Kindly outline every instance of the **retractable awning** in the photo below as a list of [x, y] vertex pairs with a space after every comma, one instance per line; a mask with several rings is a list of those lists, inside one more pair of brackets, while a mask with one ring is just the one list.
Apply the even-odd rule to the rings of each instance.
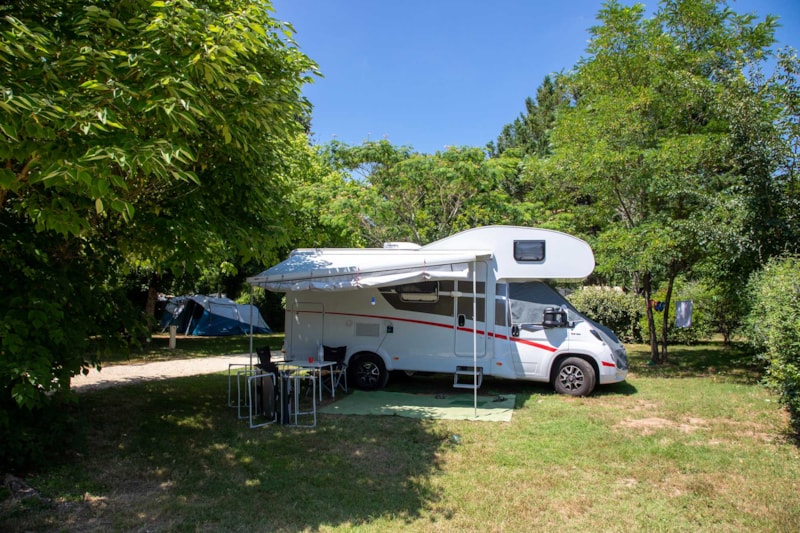
[[377, 287], [439, 279], [470, 279], [470, 263], [492, 255], [490, 251], [442, 251], [379, 249], [303, 249], [294, 251], [286, 260], [247, 280], [252, 285], [276, 292], [311, 290], [329, 291], [348, 290], [370, 287]]

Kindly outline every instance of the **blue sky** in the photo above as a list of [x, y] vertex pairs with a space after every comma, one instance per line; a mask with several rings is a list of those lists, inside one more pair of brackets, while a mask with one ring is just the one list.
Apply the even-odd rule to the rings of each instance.
[[[503, 127], [523, 111], [525, 98], [533, 95], [547, 73], [570, 70], [585, 53], [589, 28], [597, 23], [596, 16], [603, 3], [599, 0], [414, 0], [273, 0], [276, 18], [291, 23], [296, 31], [295, 39], [304, 53], [318, 64], [323, 76], [303, 91], [313, 105], [312, 128], [316, 143], [325, 143], [335, 139], [350, 144], [385, 139], [397, 145], [408, 145], [420, 152], [433, 153], [454, 146], [482, 146], [495, 139]], [[730, 3], [738, 13], [778, 14], [782, 26], [776, 34], [780, 43], [800, 49], [800, 0], [736, 0]], [[656, 8], [657, 2], [643, 2], [650, 9]]]

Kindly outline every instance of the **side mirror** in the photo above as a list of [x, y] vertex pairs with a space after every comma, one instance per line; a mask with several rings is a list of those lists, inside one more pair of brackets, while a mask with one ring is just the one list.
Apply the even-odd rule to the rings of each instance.
[[544, 309], [542, 325], [545, 328], [552, 328], [567, 327], [567, 314], [562, 308], [548, 307]]
[[520, 333], [520, 327], [517, 325], [513, 325], [511, 329], [511, 336], [514, 337], [519, 337]]

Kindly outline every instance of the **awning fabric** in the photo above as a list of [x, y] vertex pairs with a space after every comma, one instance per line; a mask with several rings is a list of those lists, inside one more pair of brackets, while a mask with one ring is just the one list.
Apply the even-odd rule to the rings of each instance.
[[328, 291], [349, 290], [370, 287], [377, 287], [439, 279], [470, 279], [470, 263], [478, 259], [491, 256], [491, 252], [461, 251], [436, 251], [381, 249], [304, 249], [294, 251], [286, 260], [247, 280], [251, 285], [277, 292], [312, 290]]

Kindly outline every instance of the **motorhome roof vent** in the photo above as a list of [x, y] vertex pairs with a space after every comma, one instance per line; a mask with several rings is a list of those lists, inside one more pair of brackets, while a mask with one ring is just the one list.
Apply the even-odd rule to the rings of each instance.
[[383, 246], [384, 249], [409, 250], [417, 250], [421, 248], [421, 246], [415, 243], [407, 242], [386, 242]]

